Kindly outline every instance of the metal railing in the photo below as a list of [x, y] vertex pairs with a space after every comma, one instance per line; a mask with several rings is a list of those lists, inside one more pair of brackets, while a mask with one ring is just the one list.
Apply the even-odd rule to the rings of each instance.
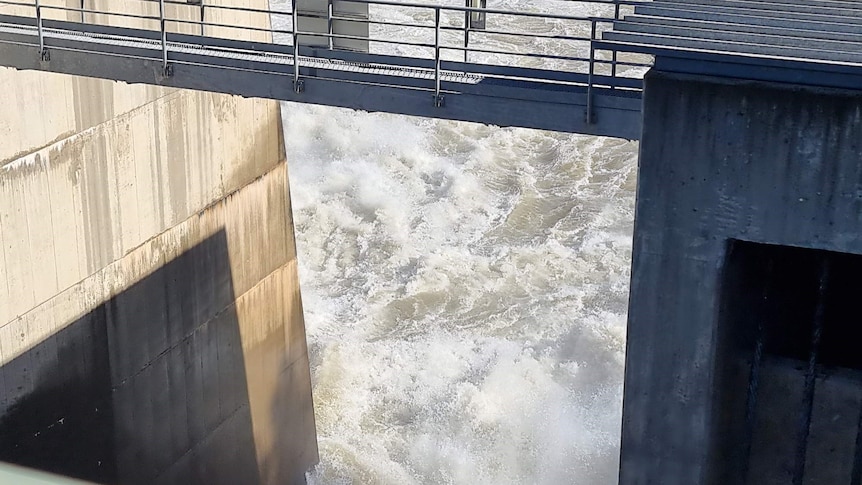
[[[600, 50], [594, 47], [602, 32], [644, 0], [589, 0], [581, 1], [549, 0], [537, 3], [532, 12], [502, 7], [482, 8], [391, 0], [342, 0], [374, 9], [368, 19], [341, 14], [334, 9], [333, 0], [326, 0], [326, 13], [301, 12], [296, 0], [267, 9], [238, 6], [209, 4], [204, 0], [121, 0], [104, 9], [87, 8], [82, 0], [80, 8], [51, 4], [46, 0], [17, 1], [0, 0], [0, 13], [10, 9], [15, 16], [22, 17], [21, 7], [31, 8], [41, 60], [50, 61], [50, 50], [66, 48], [52, 43], [52, 30], [45, 27], [46, 17], [76, 21], [86, 24], [129, 26], [133, 28], [159, 31], [158, 46], [164, 76], [172, 76], [172, 64], [185, 62], [173, 57], [179, 47], [171, 40], [176, 33], [197, 35], [201, 42], [190, 45], [228, 56], [263, 54], [274, 63], [289, 64], [295, 93], [302, 93], [305, 80], [327, 77], [326, 68], [365, 67], [378, 76], [374, 83], [428, 91], [435, 106], [443, 108], [450, 81], [476, 82], [481, 79], [545, 86], [553, 89], [580, 88], [587, 92], [587, 123], [593, 118], [593, 97], [596, 89], [625, 92], [640, 91], [642, 73], [649, 67], [651, 59], [645, 56]], [[338, 40], [369, 41], [373, 55], [359, 57], [333, 47]], [[367, 38], [336, 32], [335, 23], [367, 23], [372, 32]], [[221, 38], [258, 41], [248, 47], [222, 46], [206, 39]], [[302, 19], [326, 20], [326, 31], [301, 31]], [[538, 10], [543, 5], [549, 8], [564, 7], [577, 13], [578, 7], [599, 15], [561, 14]], [[486, 29], [471, 28], [469, 17], [475, 14], [484, 15]], [[403, 16], [410, 11], [410, 21], [388, 19], [384, 12], [394, 10]], [[403, 82], [406, 77], [429, 79], [430, 83]], [[319, 61], [312, 70], [303, 67], [315, 59]], [[242, 16], [254, 17], [243, 26]], [[279, 49], [268, 48], [265, 44], [283, 46]], [[187, 39], [182, 47], [190, 47]]]

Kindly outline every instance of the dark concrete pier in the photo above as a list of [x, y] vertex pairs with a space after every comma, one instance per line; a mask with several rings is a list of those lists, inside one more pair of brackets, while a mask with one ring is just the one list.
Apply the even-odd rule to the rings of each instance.
[[857, 346], [862, 328], [855, 324], [854, 302], [862, 292], [858, 276], [862, 261], [862, 92], [652, 72], [645, 80], [644, 131], [641, 144], [625, 386], [621, 484], [848, 483], [854, 470], [862, 395], [862, 359]]

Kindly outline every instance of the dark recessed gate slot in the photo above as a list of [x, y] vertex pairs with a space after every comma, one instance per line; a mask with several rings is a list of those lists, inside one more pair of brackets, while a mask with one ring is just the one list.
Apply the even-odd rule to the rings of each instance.
[[829, 277], [829, 258], [824, 256], [821, 264], [817, 298], [812, 323], [811, 338], [809, 342], [809, 352], [808, 363], [805, 375], [802, 409], [800, 414], [798, 435], [796, 445], [796, 452], [794, 457], [793, 485], [802, 485], [803, 481], [811, 427], [811, 422], [813, 411], [815, 386], [816, 382], [815, 375], [822, 333], [825, 308], [826, 291]]
[[854, 461], [851, 476], [851, 485], [862, 485], [862, 413], [861, 411], [857, 425], [857, 435], [855, 445]]
[[799, 485], [849, 483], [862, 485], [862, 351], [858, 346], [862, 333], [862, 319], [857, 318], [862, 297], [862, 256], [820, 250], [732, 241], [729, 245], [722, 285], [714, 395], [711, 484], [788, 484]]

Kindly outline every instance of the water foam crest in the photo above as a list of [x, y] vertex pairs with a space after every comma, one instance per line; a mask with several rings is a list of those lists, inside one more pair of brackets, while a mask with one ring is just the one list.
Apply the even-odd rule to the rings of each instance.
[[453, 123], [290, 105], [284, 112], [313, 377], [322, 462], [310, 476], [310, 483], [609, 483], [616, 474], [622, 362], [633, 194], [634, 144], [618, 141]]
[[[311, 484], [503, 484], [604, 484], [616, 481], [622, 390], [622, 372], [634, 197], [636, 144], [618, 140], [362, 113], [287, 103], [283, 109], [302, 287], [311, 358], [321, 463], [308, 477]], [[553, 3], [567, 13], [604, 15], [576, 2]], [[539, 5], [525, 0], [499, 0], [488, 4], [535, 10]], [[422, 13], [387, 11], [388, 20], [410, 21]], [[573, 33], [570, 25], [547, 21], [546, 31]], [[499, 55], [497, 63], [529, 62]], [[562, 47], [548, 44], [549, 53]]]

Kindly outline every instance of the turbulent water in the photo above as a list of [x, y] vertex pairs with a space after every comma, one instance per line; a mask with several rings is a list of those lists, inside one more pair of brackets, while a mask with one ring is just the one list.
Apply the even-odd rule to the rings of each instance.
[[321, 462], [308, 476], [311, 484], [609, 484], [617, 481], [624, 343], [636, 169], [636, 144], [619, 140], [364, 113], [286, 103], [283, 111], [312, 375]]

